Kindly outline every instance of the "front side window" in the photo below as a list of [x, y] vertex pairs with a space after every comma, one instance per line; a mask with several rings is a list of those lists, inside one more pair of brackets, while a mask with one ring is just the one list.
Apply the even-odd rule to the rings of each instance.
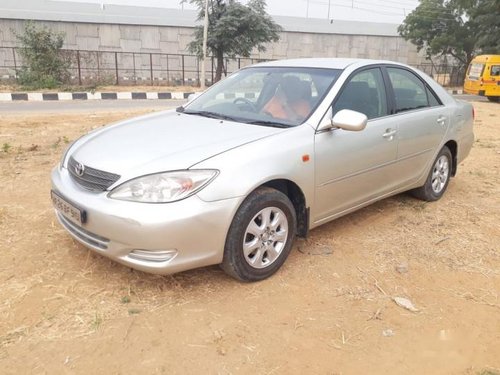
[[386, 68], [394, 91], [396, 108], [396, 113], [424, 108], [429, 106], [426, 88], [422, 81], [414, 74], [407, 70], [398, 68]]
[[252, 124], [284, 127], [295, 126], [304, 122], [314, 111], [340, 74], [342, 70], [332, 69], [293, 67], [255, 67], [244, 69], [228, 77], [208, 90], [208, 91], [179, 111], [189, 114], [230, 120]]
[[382, 74], [379, 68], [372, 68], [356, 73], [347, 83], [342, 90], [340, 94], [333, 104], [333, 112], [334, 116], [339, 110], [348, 109], [363, 113], [370, 119], [381, 117], [388, 114], [387, 107], [387, 103], [385, 87]]
[[500, 76], [500, 65], [493, 65], [491, 66], [490, 75], [493, 76]]

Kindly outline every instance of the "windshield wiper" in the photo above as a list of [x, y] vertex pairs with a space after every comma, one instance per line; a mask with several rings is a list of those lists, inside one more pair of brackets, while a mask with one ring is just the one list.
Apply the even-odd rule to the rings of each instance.
[[238, 121], [237, 119], [233, 118], [233, 117], [218, 113], [209, 111], [195, 111], [183, 110], [182, 113], [190, 115], [196, 115], [205, 117], [210, 118], [225, 120], [232, 121]]
[[253, 120], [249, 121], [244, 121], [246, 124], [259, 125], [274, 127], [279, 128], [288, 128], [294, 125], [292, 125], [284, 123], [272, 121], [262, 120]]
[[233, 117], [215, 112], [207, 111], [184, 110], [186, 109], [181, 106], [176, 109], [177, 112], [186, 114], [191, 115], [196, 115], [211, 118], [230, 121], [241, 122], [248, 124], [256, 125], [260, 125], [281, 128], [287, 128], [293, 125], [291, 125], [279, 122], [263, 120], [248, 120], [240, 118]]

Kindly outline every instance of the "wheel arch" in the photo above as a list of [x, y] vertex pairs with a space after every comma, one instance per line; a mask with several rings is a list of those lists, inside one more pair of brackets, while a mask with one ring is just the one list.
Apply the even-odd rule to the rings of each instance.
[[446, 146], [450, 151], [452, 155], [452, 165], [451, 176], [455, 176], [457, 171], [457, 167], [458, 161], [457, 157], [458, 147], [457, 142], [453, 140], [449, 140], [444, 146]]
[[305, 196], [301, 188], [297, 184], [290, 180], [286, 179], [275, 179], [264, 183], [257, 187], [255, 190], [263, 186], [275, 189], [286, 195], [290, 200], [294, 206], [297, 218], [297, 235], [301, 237], [306, 237], [309, 229], [309, 207], [307, 207]]

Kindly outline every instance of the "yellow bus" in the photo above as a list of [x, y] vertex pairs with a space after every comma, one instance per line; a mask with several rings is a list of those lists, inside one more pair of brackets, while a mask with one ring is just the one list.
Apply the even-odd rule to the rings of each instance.
[[469, 66], [465, 77], [464, 90], [467, 93], [476, 95], [485, 96], [492, 102], [500, 102], [500, 55], [480, 55], [473, 59]]

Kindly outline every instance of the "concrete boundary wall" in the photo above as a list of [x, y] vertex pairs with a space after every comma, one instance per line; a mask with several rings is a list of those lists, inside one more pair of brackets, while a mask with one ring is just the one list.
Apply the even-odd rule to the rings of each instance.
[[[32, 20], [55, 31], [64, 32], [66, 36], [64, 48], [74, 50], [143, 53], [188, 54], [187, 46], [192, 39], [194, 28], [198, 23], [196, 19], [197, 11], [109, 5], [102, 7], [96, 4], [43, 0], [1, 0], [0, 5], [0, 47], [17, 47], [18, 43], [15, 34], [22, 33], [26, 20]], [[392, 60], [416, 66], [426, 60], [423, 53], [418, 53], [415, 46], [398, 36], [397, 25], [372, 22], [347, 21], [274, 16], [275, 21], [283, 27], [280, 41], [268, 45], [265, 52], [254, 51], [250, 57], [256, 59], [280, 59], [310, 57], [344, 57]], [[13, 77], [13, 69], [6, 69], [5, 66], [14, 66], [14, 58], [11, 50], [0, 48], [0, 77]], [[149, 68], [150, 62], [146, 56], [143, 61], [137, 62], [139, 70]], [[236, 70], [232, 66], [230, 71]]]
[[[413, 45], [396, 36], [358, 35], [314, 33], [287, 31], [283, 31], [281, 35], [280, 41], [268, 45], [266, 52], [253, 51], [252, 58], [273, 59], [309, 57], [345, 57], [383, 59], [392, 60], [413, 65], [419, 64], [425, 60], [425, 55], [419, 54]], [[193, 28], [173, 26], [126, 25], [46, 21], [37, 21], [37, 23], [66, 34], [64, 48], [79, 50], [99, 50], [129, 52], [148, 52], [178, 54], [188, 53], [187, 46], [192, 39]], [[0, 47], [12, 47], [19, 46], [14, 33], [22, 33], [25, 20], [0, 19]], [[0, 65], [6, 65], [3, 61], [9, 56], [0, 56]]]

